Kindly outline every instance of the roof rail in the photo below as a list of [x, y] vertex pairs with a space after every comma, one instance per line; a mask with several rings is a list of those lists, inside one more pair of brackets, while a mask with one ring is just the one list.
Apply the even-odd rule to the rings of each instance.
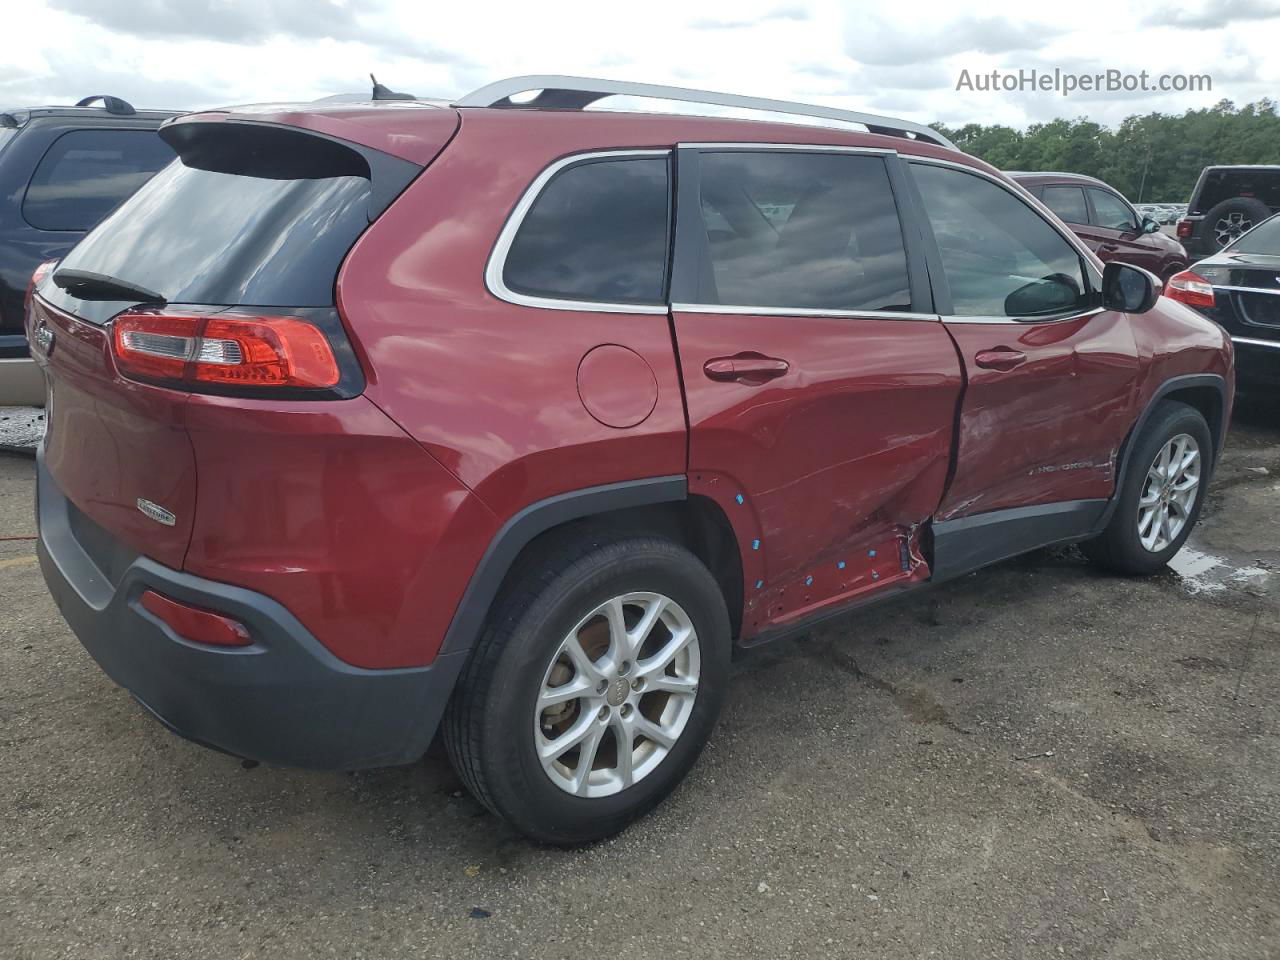
[[[616, 95], [673, 100], [857, 123], [873, 133], [916, 139], [955, 149], [955, 145], [943, 135], [924, 125], [901, 119], [816, 105], [655, 84], [555, 75], [528, 75], [497, 81], [466, 95], [454, 102], [455, 107], [476, 107], [564, 109], [582, 109], [603, 98]], [[511, 100], [512, 95], [539, 90], [533, 99], [518, 103]]]

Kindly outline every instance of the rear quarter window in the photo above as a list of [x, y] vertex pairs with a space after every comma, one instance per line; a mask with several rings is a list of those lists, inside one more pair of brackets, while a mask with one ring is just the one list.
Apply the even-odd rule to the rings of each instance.
[[32, 174], [22, 205], [23, 218], [34, 228], [52, 231], [84, 231], [90, 229], [174, 158], [174, 152], [151, 130], [79, 130], [63, 134], [51, 144]]
[[504, 286], [514, 293], [549, 299], [626, 304], [658, 304], [664, 302], [668, 253], [670, 192], [667, 157], [663, 156], [587, 159], [559, 171], [546, 184], [524, 216], [506, 254], [502, 276]]

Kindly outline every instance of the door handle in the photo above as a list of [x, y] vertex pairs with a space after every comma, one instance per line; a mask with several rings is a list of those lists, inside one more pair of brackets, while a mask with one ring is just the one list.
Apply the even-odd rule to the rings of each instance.
[[1005, 371], [1013, 369], [1026, 361], [1027, 357], [1023, 352], [1006, 347], [998, 347], [993, 349], [978, 352], [975, 357], [975, 364], [980, 368]]
[[1110, 252], [1114, 252], [1119, 250], [1119, 245], [1114, 243], [1102, 243], [1099, 247], [1099, 251]]
[[750, 385], [758, 385], [786, 374], [790, 369], [787, 361], [754, 353], [741, 353], [730, 357], [720, 357], [709, 359], [704, 365], [704, 373], [711, 380], [725, 382], [735, 381]]

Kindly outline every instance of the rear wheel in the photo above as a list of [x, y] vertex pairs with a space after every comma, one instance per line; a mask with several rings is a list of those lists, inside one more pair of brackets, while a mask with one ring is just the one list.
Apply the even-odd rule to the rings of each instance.
[[476, 798], [530, 837], [555, 844], [584, 843], [614, 834], [661, 801], [690, 770], [715, 725], [727, 681], [730, 647], [728, 614], [718, 586], [707, 568], [687, 550], [668, 541], [645, 537], [603, 543], [583, 538], [538, 552], [514, 577], [462, 676], [445, 719], [445, 741], [455, 767]]
[[1135, 443], [1116, 507], [1104, 533], [1081, 546], [1092, 560], [1107, 568], [1125, 574], [1150, 574], [1162, 569], [1184, 543], [1199, 516], [1213, 458], [1212, 439], [1205, 419], [1196, 409], [1180, 402], [1164, 401], [1153, 414]]

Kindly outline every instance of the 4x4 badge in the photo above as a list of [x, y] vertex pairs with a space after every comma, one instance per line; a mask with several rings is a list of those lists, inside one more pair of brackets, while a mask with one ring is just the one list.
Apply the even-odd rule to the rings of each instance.
[[139, 497], [136, 502], [138, 510], [148, 517], [166, 526], [174, 526], [176, 522], [176, 516], [168, 510], [149, 500]]

